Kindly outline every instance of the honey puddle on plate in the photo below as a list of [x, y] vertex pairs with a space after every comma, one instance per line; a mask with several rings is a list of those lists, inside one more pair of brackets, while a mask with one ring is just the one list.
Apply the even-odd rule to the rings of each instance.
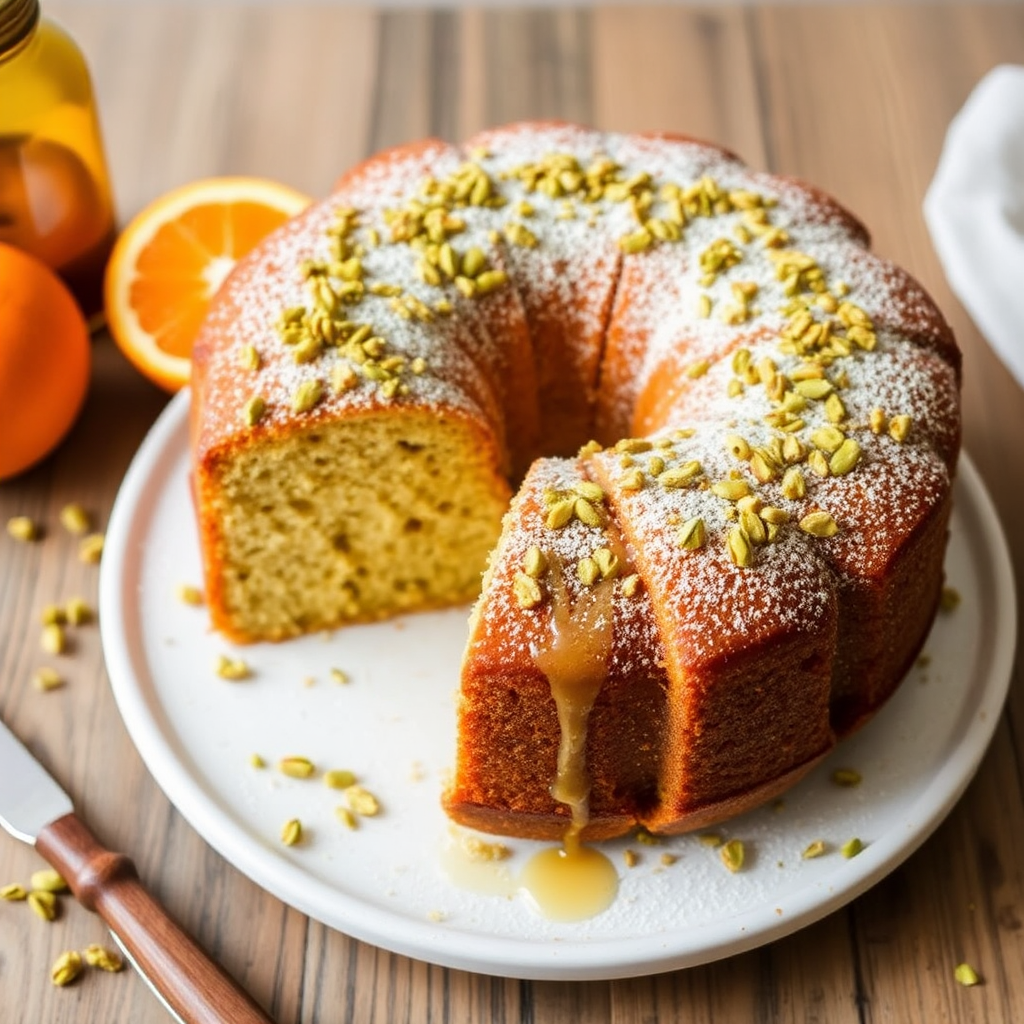
[[561, 846], [542, 849], [527, 862], [517, 879], [500, 859], [486, 854], [504, 849], [501, 845], [477, 842], [469, 845], [453, 843], [446, 852], [443, 866], [453, 882], [472, 891], [508, 895], [521, 891], [544, 918], [564, 922], [580, 921], [600, 914], [614, 902], [618, 889], [618, 873], [610, 860], [598, 850], [582, 843], [580, 837], [589, 819], [589, 783], [585, 760], [587, 725], [591, 709], [604, 682], [613, 635], [612, 587], [610, 581], [593, 588], [572, 608], [562, 592], [554, 596], [550, 640], [533, 651], [535, 664], [547, 675], [559, 717], [560, 737], [556, 776], [550, 791], [555, 799], [569, 807], [571, 817]]

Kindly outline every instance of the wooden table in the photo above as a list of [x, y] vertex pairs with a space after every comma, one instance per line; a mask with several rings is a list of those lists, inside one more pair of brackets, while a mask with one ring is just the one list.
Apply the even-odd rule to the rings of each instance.
[[[54, 0], [45, 5], [80, 40], [94, 71], [122, 217], [172, 186], [207, 174], [246, 173], [278, 179], [315, 195], [324, 193], [340, 170], [377, 148], [433, 133], [457, 139], [485, 125], [525, 117], [563, 117], [614, 129], [670, 129], [718, 140], [760, 167], [809, 178], [840, 197], [873, 228], [876, 247], [919, 275], [951, 319], [964, 349], [966, 444], [1003, 515], [1018, 576], [1024, 564], [1018, 504], [1024, 489], [1024, 397], [950, 293], [926, 233], [920, 209], [949, 122], [981, 75], [999, 62], [1024, 62], [1024, 7], [1011, 5], [710, 7], [384, 12], [326, 5], [134, 4]], [[101, 838], [134, 857], [144, 878], [180, 921], [282, 1022], [549, 1022], [916, 1021], [1008, 1021], [1024, 1014], [1024, 749], [1024, 699], [1019, 658], [1009, 702], [981, 771], [956, 809], [923, 848], [874, 890], [812, 927], [753, 952], [705, 967], [628, 981], [588, 983], [519, 982], [444, 970], [368, 947], [315, 923], [264, 893], [214, 853], [172, 808], [147, 773], [114, 708], [95, 626], [76, 631], [64, 689], [42, 695], [27, 683], [41, 656], [38, 617], [41, 605], [78, 592], [95, 598], [97, 570], [76, 560], [76, 543], [56, 522], [64, 503], [79, 501], [104, 525], [126, 465], [167, 398], [135, 374], [106, 338], [99, 338], [88, 404], [72, 435], [53, 457], [19, 479], [0, 485], [0, 520], [27, 513], [48, 526], [44, 542], [25, 546], [0, 535], [0, 714], [52, 769]], [[47, 970], [59, 951], [106, 939], [100, 922], [67, 899], [61, 919], [48, 927], [16, 904], [0, 904], [0, 1019], [47, 1024], [64, 1021], [157, 1022], [168, 1019], [136, 975], [91, 975], [69, 990], [52, 987]], [[32, 851], [0, 836], [0, 883], [26, 879], [41, 863]], [[984, 983], [971, 989], [955, 984], [952, 968], [963, 960], [975, 965]]]

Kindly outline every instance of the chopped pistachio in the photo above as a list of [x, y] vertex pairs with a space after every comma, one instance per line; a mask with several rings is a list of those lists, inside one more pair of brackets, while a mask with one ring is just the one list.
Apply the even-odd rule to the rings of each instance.
[[325, 772], [323, 778], [325, 785], [333, 789], [347, 789], [356, 784], [357, 780], [355, 773], [349, 770], [343, 769], [332, 769]]
[[220, 655], [215, 664], [215, 672], [218, 677], [230, 681], [242, 681], [250, 678], [252, 673], [247, 663], [242, 659], [233, 659], [225, 655]]
[[972, 966], [966, 962], [957, 965], [954, 971], [954, 977], [957, 983], [965, 987], [972, 987], [980, 983], [980, 977]]
[[720, 856], [724, 865], [729, 871], [734, 873], [739, 872], [743, 868], [745, 857], [745, 850], [744, 843], [738, 839], [734, 839], [725, 843], [722, 847], [720, 852]]
[[839, 768], [833, 771], [831, 778], [833, 783], [841, 787], [850, 788], [858, 786], [862, 780], [860, 773], [853, 769], [847, 768]]
[[299, 819], [290, 819], [284, 823], [281, 829], [280, 836], [282, 843], [287, 846], [295, 846], [301, 842], [303, 835], [303, 830], [302, 825]]
[[50, 922], [56, 919], [58, 906], [56, 896], [51, 892], [45, 890], [37, 891], [28, 892], [27, 899], [28, 904], [40, 919]]
[[0, 900], [9, 901], [23, 901], [27, 899], [28, 894], [24, 887], [17, 883], [11, 883], [0, 887]]
[[66, 650], [66, 637], [63, 629], [60, 624], [54, 622], [44, 627], [41, 636], [41, 647], [46, 653], [59, 655]]
[[7, 532], [13, 539], [24, 542], [30, 542], [40, 539], [41, 531], [34, 521], [29, 516], [17, 516], [9, 519], [6, 526]]
[[802, 531], [816, 537], [825, 538], [833, 536], [838, 532], [838, 526], [831, 515], [823, 510], [816, 510], [803, 517], [800, 521], [799, 526]]
[[56, 986], [61, 987], [71, 984], [81, 973], [83, 968], [82, 956], [74, 950], [62, 953], [52, 965], [50, 973], [52, 983]]
[[121, 956], [115, 951], [97, 944], [91, 944], [83, 950], [82, 955], [85, 963], [92, 967], [111, 973], [116, 973], [122, 970], [124, 962]]
[[200, 588], [189, 584], [179, 584], [176, 589], [176, 595], [181, 602], [192, 606], [201, 606], [204, 602], [204, 595]]
[[345, 794], [348, 806], [354, 813], [362, 817], [369, 817], [376, 816], [380, 811], [380, 803], [375, 795], [360, 785], [356, 784], [347, 788]]
[[858, 837], [853, 837], [843, 844], [840, 851], [844, 858], [850, 859], [858, 855], [864, 848], [863, 842]]
[[89, 515], [80, 504], [70, 503], [62, 508], [59, 517], [61, 523], [68, 532], [77, 535], [84, 535], [90, 528], [91, 524]]
[[95, 533], [87, 536], [82, 540], [79, 546], [79, 558], [83, 563], [90, 564], [97, 564], [101, 561], [104, 545], [104, 535], [101, 533]]
[[60, 893], [68, 891], [68, 884], [57, 871], [51, 868], [37, 870], [30, 876], [30, 883], [33, 890], [43, 891], [53, 893]]
[[309, 778], [315, 774], [316, 768], [310, 759], [300, 756], [288, 756], [279, 760], [278, 768], [281, 773], [293, 778], [304, 779]]
[[827, 846], [824, 840], [818, 839], [810, 843], [803, 851], [801, 855], [803, 859], [812, 859], [817, 858], [823, 855], [827, 852]]
[[36, 669], [32, 677], [32, 684], [34, 688], [42, 692], [47, 692], [64, 686], [64, 679], [53, 669], [49, 667], [43, 666]]
[[89, 623], [93, 617], [93, 611], [90, 605], [86, 602], [84, 598], [76, 596], [67, 601], [65, 607], [65, 618], [69, 625], [78, 626]]

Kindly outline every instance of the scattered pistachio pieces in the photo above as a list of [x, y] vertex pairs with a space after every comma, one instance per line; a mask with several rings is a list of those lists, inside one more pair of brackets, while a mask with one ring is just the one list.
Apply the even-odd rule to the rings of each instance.
[[18, 516], [8, 519], [6, 526], [8, 535], [17, 541], [26, 542], [32, 542], [41, 538], [41, 531], [35, 522], [29, 516]]
[[729, 871], [735, 873], [741, 871], [744, 865], [746, 851], [743, 841], [738, 839], [733, 839], [724, 844], [721, 848], [720, 855], [722, 862]]
[[64, 608], [56, 604], [47, 604], [43, 608], [40, 614], [40, 621], [43, 626], [48, 626], [54, 624], [63, 624], [66, 620], [66, 613]]
[[37, 916], [46, 921], [51, 922], [56, 918], [58, 906], [56, 896], [51, 892], [45, 890], [37, 891], [33, 890], [28, 893], [27, 902]]
[[981, 979], [974, 968], [969, 964], [965, 962], [956, 966], [954, 973], [954, 977], [957, 983], [965, 987], [971, 987], [979, 984]]
[[699, 844], [706, 847], [713, 848], [721, 846], [723, 842], [721, 835], [717, 833], [702, 833], [697, 836]]
[[124, 961], [118, 953], [108, 948], [92, 943], [81, 952], [85, 963], [92, 967], [111, 973], [117, 973], [123, 969]]
[[360, 785], [356, 784], [349, 787], [345, 790], [345, 794], [348, 806], [355, 814], [364, 817], [376, 816], [380, 811], [380, 803], [375, 795]]
[[847, 768], [839, 768], [833, 771], [831, 778], [833, 783], [841, 787], [850, 788], [860, 785], [862, 778], [860, 773], [853, 769]]
[[350, 682], [350, 678], [348, 674], [339, 668], [331, 668], [329, 674], [332, 682], [342, 685], [348, 684]]
[[103, 533], [95, 533], [84, 537], [79, 546], [79, 558], [83, 563], [90, 564], [97, 564], [101, 561], [105, 539]]
[[864, 848], [863, 842], [857, 837], [853, 837], [845, 842], [840, 849], [842, 856], [848, 860], [858, 855]]
[[355, 785], [357, 781], [356, 775], [352, 771], [343, 769], [333, 769], [325, 772], [323, 778], [324, 782], [329, 788], [343, 790]]
[[266, 762], [264, 758], [257, 753], [252, 753], [249, 758], [249, 765], [256, 769], [264, 769], [266, 766]]
[[19, 883], [11, 883], [0, 887], [0, 900], [9, 901], [23, 901], [27, 899], [28, 893]]
[[91, 622], [94, 616], [93, 610], [83, 597], [74, 596], [65, 603], [64, 613], [67, 623], [74, 626], [79, 626]]
[[75, 950], [63, 952], [52, 965], [50, 973], [52, 983], [56, 986], [61, 987], [71, 984], [83, 971], [83, 963], [81, 955]]
[[182, 603], [193, 606], [200, 606], [204, 604], [204, 596], [201, 589], [193, 585], [184, 583], [177, 586], [176, 590], [176, 594], [178, 598]]
[[668, 852], [661, 852], [659, 859], [662, 866], [670, 866], [676, 863], [679, 859], [678, 855]]
[[335, 815], [340, 822], [348, 828], [352, 830], [358, 828], [358, 820], [356, 816], [348, 807], [342, 806], [335, 807]]
[[315, 765], [310, 759], [300, 756], [288, 756], [280, 759], [277, 768], [283, 774], [293, 778], [304, 779], [312, 777], [316, 771]]
[[67, 531], [75, 535], [83, 535], [87, 533], [92, 525], [89, 515], [81, 505], [76, 503], [70, 503], [63, 507], [59, 514], [59, 518], [62, 525]]
[[67, 646], [66, 636], [62, 627], [59, 623], [53, 622], [43, 627], [40, 642], [42, 650], [47, 653], [57, 655], [64, 653]]
[[41, 692], [48, 692], [63, 686], [65, 681], [56, 670], [46, 666], [43, 666], [36, 669], [32, 676], [31, 680], [33, 687]]
[[941, 593], [940, 600], [940, 609], [944, 612], [952, 612], [958, 607], [962, 599], [958, 590], [950, 586], [944, 586]]
[[623, 852], [623, 860], [626, 867], [630, 869], [636, 866], [640, 861], [639, 855], [633, 850], [627, 847]]
[[302, 825], [299, 819], [290, 819], [284, 823], [281, 829], [280, 837], [283, 844], [290, 847], [299, 844], [303, 837], [303, 830]]
[[803, 859], [814, 859], [824, 855], [827, 851], [827, 846], [824, 840], [818, 839], [810, 843], [803, 851], [801, 855]]
[[241, 681], [249, 679], [252, 675], [251, 669], [243, 659], [234, 659], [226, 655], [220, 655], [215, 664], [215, 672], [218, 677], [230, 681]]
[[68, 885], [62, 876], [55, 869], [49, 868], [36, 871], [31, 875], [30, 883], [33, 890], [55, 893], [60, 893], [68, 891]]

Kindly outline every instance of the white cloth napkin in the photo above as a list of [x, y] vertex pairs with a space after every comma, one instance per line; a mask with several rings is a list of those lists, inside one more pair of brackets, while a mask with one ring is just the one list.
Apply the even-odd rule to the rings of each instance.
[[937, 251], [952, 288], [985, 337], [1024, 387], [1024, 67], [1005, 65], [996, 68], [983, 78], [949, 127], [937, 170], [924, 202], [924, 215]]

